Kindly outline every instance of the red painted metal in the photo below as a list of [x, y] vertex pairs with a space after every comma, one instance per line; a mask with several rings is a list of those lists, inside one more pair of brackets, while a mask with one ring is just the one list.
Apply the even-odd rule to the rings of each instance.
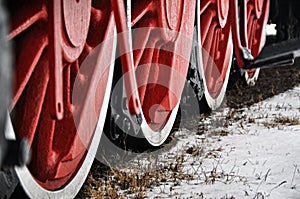
[[[269, 15], [269, 0], [261, 1], [263, 0], [248, 0], [244, 2], [245, 6], [245, 10], [247, 22], [247, 27], [246, 25], [248, 47], [250, 50], [253, 57], [255, 58], [258, 56], [262, 49], [265, 44], [266, 34], [266, 27]], [[254, 75], [256, 70], [247, 70], [248, 75], [251, 79]]]
[[[255, 12], [257, 18], [260, 18], [263, 13], [264, 11], [265, 13], [264, 2], [267, 2], [264, 0], [256, 0], [255, 2], [254, 0]], [[267, 3], [269, 4], [268, 0]]]
[[[67, 62], [71, 63], [78, 59], [84, 48], [86, 39], [87, 39], [90, 21], [91, 9], [91, 0], [87, 0], [83, 1], [74, 0], [72, 1], [64, 1], [60, 2], [61, 6], [60, 12], [61, 18], [60, 17], [62, 27], [65, 27], [60, 31], [61, 37], [60, 41], [62, 49], [63, 57]], [[57, 9], [53, 12], [58, 12], [58, 7]]]
[[63, 97], [63, 77], [62, 70], [63, 72], [62, 55], [60, 52], [62, 52], [61, 42], [62, 38], [61, 39], [62, 16], [61, 1], [49, 1], [49, 57], [50, 79], [50, 91], [53, 95], [50, 95], [50, 111], [53, 118], [59, 120], [63, 119], [64, 110]]
[[168, 0], [162, 0], [156, 1], [132, 1], [131, 10], [131, 23], [133, 34], [133, 50], [134, 65], [136, 69], [136, 74], [139, 96], [145, 117], [150, 127], [154, 130], [158, 130], [162, 128], [167, 120], [168, 116], [179, 101], [184, 84], [189, 64], [193, 33], [195, 5], [195, 1], [186, 1], [178, 0], [174, 1]]
[[140, 111], [138, 105], [138, 99], [136, 95], [137, 90], [135, 73], [134, 70], [134, 65], [131, 52], [129, 37], [129, 32], [128, 30], [126, 18], [127, 18], [125, 11], [124, 1], [122, 0], [111, 0], [111, 2], [115, 15], [117, 30], [118, 34], [119, 46], [121, 54], [122, 67], [123, 73], [128, 75], [124, 76], [125, 87], [126, 89], [126, 93], [129, 99], [128, 101], [128, 105], [130, 113], [136, 115], [140, 113]]
[[[49, 39], [50, 41], [49, 46], [50, 75], [51, 102], [50, 107], [51, 113], [54, 118], [61, 120], [63, 117], [63, 111], [64, 107], [63, 102], [63, 63], [62, 65], [63, 58], [70, 63], [71, 63], [78, 59], [83, 50], [88, 32], [89, 22], [90, 22], [91, 4], [91, 0], [87, 0], [85, 1], [49, 1]], [[60, 28], [64, 26], [64, 29]], [[63, 53], [56, 53], [61, 52]]]
[[[173, 109], [179, 101], [188, 69], [193, 36], [196, 1], [172, 0], [132, 0], [131, 11], [131, 26], [133, 33], [133, 61], [130, 52], [130, 44], [123, 0], [99, 1], [94, 0], [68, 1], [46, 1], [30, 0], [26, 1], [10, 0], [11, 30], [8, 37], [14, 41], [16, 46], [15, 53], [15, 88], [11, 111], [14, 128], [18, 136], [28, 138], [32, 148], [32, 161], [29, 167], [33, 177], [43, 187], [49, 190], [56, 190], [67, 184], [76, 174], [87, 151], [87, 144], [93, 136], [96, 120], [90, 116], [90, 111], [93, 107], [96, 113], [100, 112], [103, 96], [103, 86], [107, 81], [108, 72], [101, 66], [99, 58], [111, 50], [111, 45], [107, 44], [105, 50], [93, 51], [99, 44], [114, 33], [114, 10], [118, 32], [122, 33], [120, 37], [120, 52], [126, 52], [122, 57], [123, 73], [127, 73], [125, 83], [127, 95], [131, 97], [129, 101], [129, 106], [131, 114], [138, 114], [139, 112], [134, 92], [137, 88], [143, 112], [150, 127], [155, 130], [161, 129]], [[250, 49], [253, 56], [257, 56], [264, 43], [264, 29], [268, 15], [269, 1], [259, 0], [202, 0], [200, 7], [202, 57], [207, 85], [210, 95], [214, 98], [218, 97], [226, 76], [231, 58], [232, 46], [230, 31], [232, 31], [237, 61], [240, 67], [244, 66], [241, 48], [246, 47]], [[80, 81], [77, 86], [82, 90], [82, 97], [75, 100], [71, 99], [75, 80], [78, 74]], [[85, 69], [80, 67], [89, 55], [95, 55], [98, 61]], [[95, 105], [91, 103], [95, 92], [97, 97]], [[95, 78], [103, 74], [103, 78], [98, 83]], [[86, 139], [82, 141], [81, 132]]]
[[240, 1], [240, 6], [239, 4], [240, 10], [239, 22], [240, 29], [239, 33], [241, 41], [241, 45], [246, 48], [249, 49], [248, 40], [247, 18], [247, 3], [243, 0], [244, 1]]
[[[234, 43], [235, 54], [238, 66], [242, 68], [244, 64], [244, 59], [242, 53], [243, 44], [242, 46], [242, 40], [240, 35], [243, 35], [242, 39], [243, 38], [246, 38], [246, 35], [245, 28], [241, 34], [241, 32], [239, 24], [239, 9], [238, 0], [230, 0], [230, 18], [232, 27], [233, 45]], [[245, 23], [245, 19], [240, 19], [242, 23]], [[246, 40], [244, 39], [244, 43]], [[241, 16], [245, 16], [245, 13], [244, 15]]]
[[[89, 28], [91, 8], [91, 0], [80, 1], [76, 0], [77, 1], [62, 1], [62, 10], [66, 35], [68, 36], [67, 39], [69, 40], [70, 46], [75, 47], [79, 47], [83, 48], [85, 43]], [[79, 55], [76, 56], [72, 55], [69, 57], [74, 57], [74, 60], [71, 60], [71, 62], [75, 60]], [[65, 43], [67, 43], [66, 40]]]
[[[269, 13], [269, 0], [244, 0], [240, 1], [236, 0], [230, 0], [230, 4], [232, 28], [235, 53], [237, 60], [238, 65], [242, 68], [244, 65], [244, 59], [242, 53], [242, 48], [246, 48], [249, 49], [253, 57], [257, 57], [259, 53], [262, 49], [265, 43], [266, 32], [265, 31]], [[254, 75], [255, 70], [248, 71], [250, 77]]]
[[[26, 47], [26, 51], [22, 51], [16, 50], [15, 54], [17, 58], [15, 61], [15, 86], [12, 103], [12, 107], [14, 107], [19, 99], [25, 88], [33, 72], [35, 67], [40, 59], [43, 52], [48, 44], [47, 29], [47, 24], [42, 20], [38, 22], [31, 28], [32, 34], [25, 32], [22, 34], [23, 40], [18, 42], [18, 45]], [[16, 32], [15, 28], [12, 32]]]
[[229, 1], [212, 1], [209, 0], [205, 1], [200, 1], [200, 15], [202, 55], [202, 60], [204, 73], [209, 94], [214, 100], [218, 97], [224, 84], [229, 67], [230, 67], [232, 51], [231, 30], [231, 24], [229, 18]]
[[220, 0], [218, 0], [217, 3], [217, 9], [218, 13], [219, 25], [222, 27], [220, 28], [224, 28], [227, 22], [229, 8], [229, 4], [228, 1]]
[[269, 15], [269, 11], [270, 1], [268, 0], [247, 0], [247, 10], [246, 8], [247, 14], [247, 31], [249, 47], [254, 58], [257, 57], [260, 52], [265, 44], [266, 34], [266, 27]]
[[[11, 111], [11, 116], [14, 128], [18, 137], [27, 137], [32, 149], [32, 160], [29, 166], [32, 176], [41, 186], [48, 190], [54, 190], [62, 188], [75, 176], [83, 160], [86, 156], [89, 143], [93, 136], [98, 117], [91, 117], [91, 111], [98, 115], [101, 110], [105, 88], [108, 78], [108, 66], [103, 66], [101, 61], [110, 63], [110, 58], [105, 50], [112, 52], [112, 40], [108, 40], [100, 50], [96, 48], [99, 44], [113, 35], [115, 24], [111, 6], [109, 1], [49, 1], [45, 2], [36, 0], [22, 1], [12, 0], [9, 4], [9, 10], [11, 18], [11, 29], [8, 37], [14, 41], [15, 47], [15, 89]], [[73, 99], [73, 89], [75, 85], [81, 97]], [[76, 76], [82, 81], [74, 85]], [[97, 60], [85, 63], [87, 59]]]

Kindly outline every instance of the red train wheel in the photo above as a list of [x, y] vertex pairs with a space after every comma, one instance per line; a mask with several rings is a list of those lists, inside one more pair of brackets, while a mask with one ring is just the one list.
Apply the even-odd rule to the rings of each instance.
[[228, 15], [229, 13], [229, 1], [217, 0], [204, 0], [202, 1], [198, 1], [197, 12], [197, 21], [198, 43], [201, 44], [199, 52], [200, 62], [199, 60], [200, 73], [202, 77], [205, 91], [205, 98], [209, 107], [214, 109], [220, 106], [224, 98], [227, 86], [231, 64], [232, 58], [233, 48], [231, 36], [231, 28]]
[[[15, 87], [11, 112], [11, 120], [13, 129], [17, 137], [25, 137], [29, 140], [32, 150], [32, 159], [28, 167], [16, 169], [21, 183], [28, 195], [33, 198], [73, 198], [79, 190], [85, 179], [92, 164], [100, 139], [108, 105], [113, 69], [111, 65], [116, 45], [115, 39], [113, 39], [115, 23], [111, 8], [110, 1], [38, 1], [34, 0], [26, 1], [13, 0], [8, 2], [11, 18], [11, 28], [9, 36], [15, 43]], [[53, 100], [59, 100], [59, 94], [63, 98], [58, 102], [57, 110], [53, 110]]]
[[143, 134], [150, 144], [157, 146], [163, 143], [170, 133], [176, 117], [182, 92], [184, 85], [188, 68], [192, 44], [194, 20], [195, 8], [195, 2], [178, 0], [174, 1], [168, 0], [162, 0], [156, 1], [127, 1], [127, 7], [128, 13], [131, 23], [128, 27], [132, 30], [133, 46], [133, 56], [136, 73], [139, 98], [139, 103], [142, 109], [142, 115], [144, 123], [141, 126]]
[[[258, 56], [264, 46], [266, 38], [266, 27], [269, 15], [269, 0], [246, 0], [245, 3], [246, 3], [247, 17], [247, 31], [248, 47], [251, 52], [252, 56], [255, 58]], [[249, 84], [254, 84], [258, 77], [259, 73], [259, 69], [255, 69], [257, 70], [247, 70], [245, 74], [246, 82]]]

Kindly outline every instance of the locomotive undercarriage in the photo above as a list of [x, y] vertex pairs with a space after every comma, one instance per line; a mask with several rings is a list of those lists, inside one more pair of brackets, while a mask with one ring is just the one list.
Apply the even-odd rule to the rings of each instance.
[[[23, 188], [30, 197], [74, 197], [81, 187], [93, 161], [103, 130], [113, 144], [125, 149], [130, 141], [137, 150], [147, 146], [159, 146], [166, 140], [182, 108], [182, 114], [189, 115], [192, 109], [184, 107], [198, 106], [192, 110], [197, 114], [218, 108], [222, 102], [226, 91], [232, 65], [235, 64], [235, 69], [248, 84], [253, 84], [257, 79], [260, 67], [273, 64], [287, 64], [297, 56], [297, 44], [295, 49], [285, 48], [286, 52], [278, 51], [277, 56], [266, 59], [261, 56], [270, 56], [261, 52], [265, 43], [265, 28], [268, 21], [277, 25], [277, 41], [294, 39], [299, 37], [300, 14], [295, 10], [299, 7], [299, 2], [295, 0], [286, 1], [240, 0], [156, 1], [119, 0], [103, 1], [90, 0], [86, 1], [23, 1], [13, 0], [4, 2], [9, 15], [7, 22], [0, 17], [0, 56], [8, 56], [9, 49], [1, 42], [7, 42], [6, 38], [14, 44], [12, 56], [14, 64], [5, 63], [1, 57], [0, 87], [1, 91], [0, 102], [1, 160], [6, 156], [4, 147], [6, 140], [4, 132], [5, 124], [4, 118], [8, 115], [6, 109], [10, 111], [10, 137], [17, 137], [20, 143], [25, 138], [31, 147], [32, 155], [30, 165], [15, 169], [2, 169], [0, 175], [0, 198], [10, 197], [19, 180]], [[6, 98], [11, 90], [6, 84], [10, 81], [5, 73], [9, 74], [4, 65], [14, 69], [14, 86], [11, 105], [7, 107]], [[29, 155], [25, 144], [22, 161], [23, 164]], [[7, 33], [3, 33], [5, 23], [10, 24]]]

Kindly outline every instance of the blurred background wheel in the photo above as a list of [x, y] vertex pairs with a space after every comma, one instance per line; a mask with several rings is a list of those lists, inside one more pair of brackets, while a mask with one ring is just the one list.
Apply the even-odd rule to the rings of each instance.
[[[267, 24], [269, 17], [269, 11], [270, 1], [268, 0], [245, 0], [244, 3], [246, 3], [247, 28], [246, 31], [247, 31], [248, 47], [254, 59], [255, 58], [256, 58], [264, 47], [266, 40], [266, 30]], [[256, 69], [252, 70], [246, 70], [245, 73], [245, 79], [247, 84], [250, 85], [254, 85], [256, 81], [258, 78], [260, 69]]]
[[[6, 8], [3, 4], [2, 0], [0, 0], [0, 93], [1, 91], [0, 98], [0, 136], [1, 142], [0, 141], [1, 147], [5, 138], [5, 125], [7, 117], [7, 111], [9, 104], [11, 93], [11, 47], [8, 41], [7, 36], [8, 29]], [[9, 198], [14, 191], [16, 186], [19, 182], [16, 174], [13, 168], [2, 168], [2, 161], [0, 164], [0, 198]], [[4, 154], [4, 151], [1, 151], [2, 155]]]

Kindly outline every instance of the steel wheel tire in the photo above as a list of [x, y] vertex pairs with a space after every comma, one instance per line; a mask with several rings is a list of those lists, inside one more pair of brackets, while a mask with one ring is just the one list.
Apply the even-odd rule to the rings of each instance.
[[[179, 0], [175, 1], [133, 1], [127, 1], [127, 12], [129, 21], [128, 26], [132, 34], [133, 42], [132, 46], [133, 50], [133, 59], [136, 71], [138, 94], [139, 97], [138, 102], [141, 112], [142, 122], [140, 126], [142, 134], [151, 145], [158, 146], [162, 144], [168, 137], [175, 121], [179, 106], [181, 95], [184, 85], [188, 67], [192, 45], [195, 2], [187, 2]], [[182, 44], [185, 40], [185, 45]], [[175, 89], [175, 84], [178, 88]]]
[[[233, 48], [231, 37], [231, 29], [228, 15], [229, 9], [229, 2], [215, 1], [205, 0], [207, 1], [197, 1], [197, 28], [199, 52], [199, 61], [198, 66], [204, 86], [204, 94], [208, 107], [214, 110], [219, 107], [224, 100], [231, 67]], [[222, 9], [223, 5], [227, 5], [226, 9]], [[221, 15], [223, 17], [217, 17]]]

